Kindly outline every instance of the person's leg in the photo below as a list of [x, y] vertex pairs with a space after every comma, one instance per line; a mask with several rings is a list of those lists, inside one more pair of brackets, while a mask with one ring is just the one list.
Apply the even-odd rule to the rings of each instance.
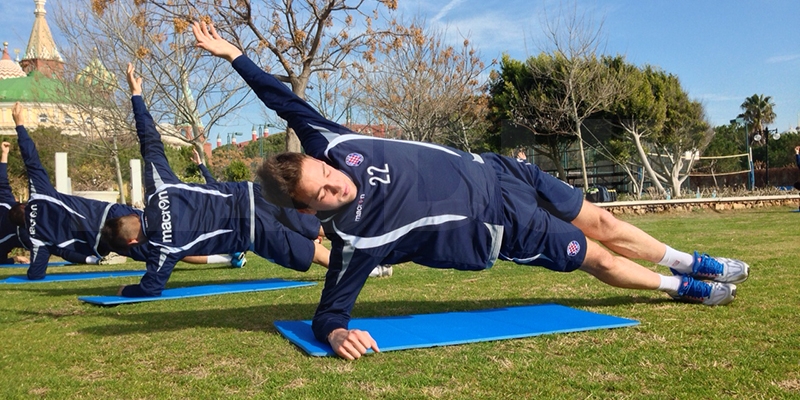
[[247, 262], [243, 252], [239, 253], [234, 253], [230, 255], [195, 255], [185, 256], [181, 261], [192, 264], [224, 264], [239, 268], [243, 267]]
[[587, 237], [598, 241], [611, 250], [625, 257], [645, 260], [671, 268], [674, 274], [690, 275], [696, 278], [714, 280], [719, 282], [740, 283], [747, 279], [749, 272], [749, 265], [739, 260], [717, 257], [711, 257], [705, 254], [691, 254], [675, 250], [638, 228], [613, 216], [610, 212], [584, 200], [580, 212], [571, 222], [583, 232]]
[[[201, 255], [193, 255], [191, 256], [185, 256], [181, 261], [192, 264], [204, 264], [215, 263], [208, 260], [212, 256]], [[229, 260], [219, 260], [220, 264], [221, 263], [229, 262]]]
[[622, 288], [633, 289], [654, 290], [658, 289], [661, 284], [661, 275], [634, 262], [624, 257], [614, 255], [594, 242], [587, 240], [586, 245], [586, 255], [580, 269], [592, 275], [601, 281], [609, 285]]
[[624, 257], [616, 256], [592, 241], [586, 241], [586, 254], [580, 269], [592, 275], [601, 281], [611, 286], [628, 289], [659, 290], [668, 293], [673, 299], [689, 302], [700, 303], [711, 306], [728, 304], [735, 299], [736, 291], [736, 285], [730, 283], [706, 282], [685, 275], [673, 276], [660, 275]]
[[[610, 212], [584, 200], [582, 207], [578, 215], [571, 223], [576, 226], [589, 238], [596, 240], [613, 251], [625, 257], [641, 259], [655, 263], [659, 263], [665, 255], [666, 245], [638, 228], [613, 216]], [[689, 266], [691, 266], [692, 255], [684, 253], [688, 256]]]
[[[605, 210], [585, 200], [582, 190], [573, 187], [542, 171], [534, 164], [511, 161], [502, 157], [498, 163], [503, 175], [510, 175], [526, 183], [534, 192], [535, 205], [540, 207], [558, 219], [571, 223], [582, 231], [585, 236], [598, 241], [616, 253], [629, 258], [643, 259], [655, 263], [661, 262], [667, 252], [667, 246], [631, 224], [619, 220]], [[686, 264], [690, 271], [693, 261], [692, 255], [683, 253], [684, 257], [678, 257], [679, 261]], [[510, 186], [506, 182], [504, 186]]]

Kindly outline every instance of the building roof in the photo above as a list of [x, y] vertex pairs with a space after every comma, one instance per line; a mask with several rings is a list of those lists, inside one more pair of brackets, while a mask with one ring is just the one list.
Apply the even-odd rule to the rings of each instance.
[[7, 50], [8, 42], [4, 42], [3, 45], [4, 45], [2, 57], [0, 60], [0, 80], [8, 78], [14, 78], [23, 77], [26, 75], [23, 71], [19, 64], [12, 60]]
[[33, 27], [26, 51], [22, 60], [31, 60], [35, 59], [48, 60], [54, 60], [60, 62], [64, 62], [57, 49], [45, 17], [46, 12], [44, 8], [45, 0], [33, 0], [36, 7], [34, 11], [35, 18]]
[[116, 81], [116, 76], [112, 72], [108, 71], [101, 61], [97, 57], [93, 57], [89, 64], [78, 73], [75, 79], [76, 82], [85, 86], [90, 86], [101, 85], [103, 89], [108, 90], [114, 88]]
[[64, 88], [61, 81], [46, 77], [36, 70], [26, 76], [0, 80], [0, 102], [13, 102], [17, 101], [26, 102], [55, 103], [59, 103], [63, 101], [60, 97], [63, 97]]

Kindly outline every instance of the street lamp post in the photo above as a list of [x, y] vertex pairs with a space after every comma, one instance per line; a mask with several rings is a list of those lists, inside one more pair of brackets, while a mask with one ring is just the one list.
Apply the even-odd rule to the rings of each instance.
[[750, 142], [749, 133], [747, 127], [747, 122], [743, 117], [739, 117], [729, 122], [735, 123], [744, 127], [745, 139], [746, 152], [748, 157], [748, 165], [749, 169], [748, 176], [748, 186], [749, 190], [753, 190], [754, 186], [754, 167], [752, 154], [752, 150], [750, 146]]
[[232, 132], [227, 134], [227, 144], [230, 144], [235, 143], [231, 141], [234, 140], [235, 142], [235, 138], [236, 136], [240, 136], [244, 135], [240, 132]]
[[270, 127], [275, 127], [275, 125], [267, 123], [263, 123], [265, 124], [256, 125], [257, 130], [259, 135], [258, 139], [259, 143], [260, 156], [263, 161], [264, 158], [264, 139], [268, 136]]
[[765, 127], [763, 131], [765, 138], [766, 168], [765, 180], [767, 188], [769, 185], [769, 168], [770, 170], [769, 161], [769, 141], [771, 135], [773, 140], [777, 140], [780, 138], [780, 134], [778, 133], [778, 129], [771, 130]]

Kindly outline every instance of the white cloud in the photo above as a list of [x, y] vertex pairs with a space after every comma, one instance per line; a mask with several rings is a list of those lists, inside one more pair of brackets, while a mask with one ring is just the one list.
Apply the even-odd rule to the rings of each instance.
[[697, 96], [697, 98], [703, 101], [716, 102], [741, 101], [747, 97], [743, 95], [728, 95], [722, 94], [708, 93], [706, 94], [702, 94]]
[[800, 59], [800, 54], [791, 54], [793, 55], [789, 55], [777, 56], [771, 57], [766, 60], [767, 63], [779, 63], [791, 61]]
[[535, 42], [539, 41], [542, 30], [539, 25], [539, 17], [533, 11], [529, 14], [511, 13], [505, 13], [501, 10], [491, 11], [470, 14], [458, 19], [440, 20], [430, 25], [446, 32], [449, 42], [455, 45], [460, 45], [465, 37], [484, 56], [490, 58], [499, 57], [501, 53], [508, 53], [514, 58], [523, 59], [535, 52]]
[[438, 22], [441, 19], [448, 14], [449, 10], [450, 11], [465, 1], [463, 0], [450, 0], [433, 18], [431, 22], [434, 23]]

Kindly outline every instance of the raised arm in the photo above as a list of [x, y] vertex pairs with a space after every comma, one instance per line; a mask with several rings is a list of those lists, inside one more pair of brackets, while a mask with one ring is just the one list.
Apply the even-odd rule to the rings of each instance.
[[175, 265], [183, 256], [177, 253], [171, 253], [166, 249], [162, 248], [159, 250], [151, 250], [147, 257], [146, 265], [147, 271], [141, 279], [139, 284], [123, 286], [117, 294], [126, 297], [147, 297], [160, 296], [165, 287], [168, 280]]
[[164, 183], [180, 183], [179, 179], [174, 173], [168, 163], [161, 138], [154, 121], [147, 108], [142, 97], [142, 78], [136, 76], [134, 66], [129, 63], [127, 70], [127, 78], [131, 93], [131, 98], [134, 116], [141, 152], [145, 165], [145, 191], [148, 195], [154, 193], [157, 187]]
[[21, 104], [17, 101], [12, 108], [12, 117], [16, 125], [16, 129], [21, 156], [26, 167], [29, 180], [29, 189], [32, 194], [52, 194], [56, 192], [50, 181], [49, 177], [41, 162], [35, 145], [24, 126], [25, 120], [23, 114], [23, 109]]
[[800, 146], [796, 146], [795, 148], [796, 156], [796, 163], [799, 169], [800, 167]]
[[234, 68], [266, 106], [276, 112], [297, 134], [306, 153], [313, 157], [323, 160], [327, 159], [324, 153], [329, 143], [341, 134], [354, 133], [340, 125], [326, 119], [284, 84], [257, 66], [238, 49], [218, 35], [213, 25], [207, 25], [202, 22], [194, 22], [193, 27], [193, 32], [197, 40], [197, 47], [207, 50], [213, 55], [231, 61]]
[[216, 178], [212, 175], [205, 165], [196, 149], [192, 149], [193, 154], [192, 156], [192, 160], [198, 167], [201, 173], [204, 178], [206, 183], [215, 183], [217, 182]]
[[40, 280], [45, 277], [50, 255], [48, 244], [37, 239], [31, 238], [31, 242], [32, 246], [30, 254], [30, 265], [27, 271], [27, 276], [29, 280]]
[[7, 166], [8, 158], [8, 154], [10, 150], [10, 143], [6, 142], [2, 142], [0, 145], [0, 206], [8, 210], [12, 205], [16, 204], [16, 200], [13, 194], [8, 178]]

